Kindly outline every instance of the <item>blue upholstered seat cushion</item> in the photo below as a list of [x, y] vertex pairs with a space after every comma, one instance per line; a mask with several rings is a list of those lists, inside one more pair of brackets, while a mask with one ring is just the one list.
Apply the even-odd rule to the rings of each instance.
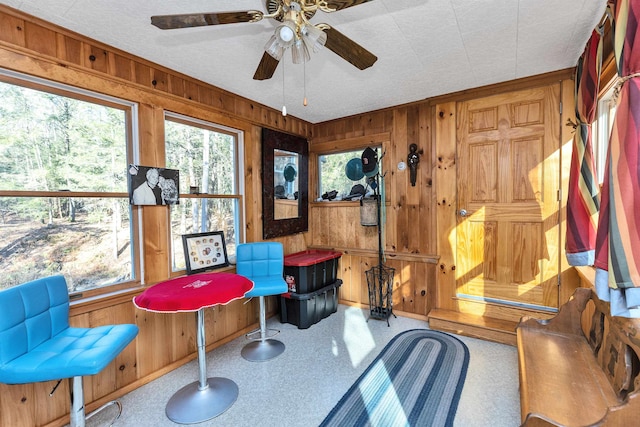
[[254, 288], [250, 291], [245, 294], [246, 297], [256, 297], [261, 296], [276, 295], [288, 292], [288, 287], [285, 281], [282, 276], [275, 276], [271, 277], [265, 276], [254, 279], [250, 279], [254, 282]]
[[4, 365], [0, 366], [0, 382], [10, 384], [18, 384], [54, 380], [76, 376], [95, 375], [103, 369], [134, 339], [138, 332], [138, 327], [132, 324], [123, 324], [97, 327], [93, 328], [68, 328], [52, 338], [44, 342], [30, 351]]
[[138, 327], [131, 324], [90, 328], [69, 328], [69, 301], [67, 285], [63, 275], [42, 278], [0, 291], [0, 383], [16, 384], [54, 380], [79, 376], [96, 374], [115, 358], [137, 335]]
[[283, 275], [284, 269], [284, 253], [282, 244], [278, 242], [256, 242], [254, 243], [247, 243], [238, 245], [236, 249], [236, 272], [252, 280], [255, 287], [244, 296], [248, 297], [253, 297], [273, 295], [277, 295], [289, 291]]

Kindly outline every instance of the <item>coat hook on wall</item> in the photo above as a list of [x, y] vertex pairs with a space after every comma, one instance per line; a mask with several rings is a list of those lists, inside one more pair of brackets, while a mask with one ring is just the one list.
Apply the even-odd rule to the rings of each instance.
[[418, 150], [417, 144], [413, 143], [409, 147], [410, 151], [407, 158], [410, 171], [410, 177], [411, 185], [414, 186], [416, 185], [417, 173], [417, 168], [420, 161], [420, 155], [424, 153], [422, 149]]

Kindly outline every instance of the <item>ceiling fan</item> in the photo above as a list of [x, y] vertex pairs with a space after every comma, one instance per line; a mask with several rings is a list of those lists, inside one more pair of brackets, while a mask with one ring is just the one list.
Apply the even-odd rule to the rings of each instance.
[[266, 18], [274, 19], [281, 22], [265, 46], [265, 51], [253, 77], [256, 80], [265, 80], [272, 77], [286, 49], [291, 48], [293, 63], [303, 63], [310, 59], [310, 50], [317, 51], [324, 46], [361, 70], [371, 67], [377, 60], [376, 56], [346, 36], [327, 24], [313, 24], [309, 21], [318, 10], [330, 13], [374, 0], [265, 0], [266, 13], [255, 10], [215, 13], [203, 13], [151, 16], [151, 24], [163, 30], [204, 26], [251, 22], [256, 22]]

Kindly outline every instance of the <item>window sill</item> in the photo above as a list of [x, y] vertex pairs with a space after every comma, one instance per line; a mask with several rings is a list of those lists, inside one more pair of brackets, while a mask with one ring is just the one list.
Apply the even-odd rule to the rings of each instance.
[[[353, 201], [337, 200], [328, 200], [326, 201], [322, 201], [320, 202], [316, 201], [310, 202], [310, 207], [337, 207], [335, 206], [343, 207], [360, 206], [360, 200]], [[390, 206], [390, 202], [385, 202], [385, 206]]]
[[70, 315], [78, 315], [121, 304], [126, 301], [132, 301], [133, 297], [144, 290], [144, 286], [137, 286], [129, 288], [85, 297], [81, 297], [75, 300], [70, 300]]

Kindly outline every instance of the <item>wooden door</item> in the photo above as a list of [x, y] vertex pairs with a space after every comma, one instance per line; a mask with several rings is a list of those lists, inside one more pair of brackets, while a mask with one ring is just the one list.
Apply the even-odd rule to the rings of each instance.
[[558, 308], [559, 234], [560, 143], [560, 86], [556, 85], [501, 94], [458, 104], [457, 144], [458, 164], [457, 194], [456, 293], [459, 298], [492, 302], [521, 307], [542, 308]]

